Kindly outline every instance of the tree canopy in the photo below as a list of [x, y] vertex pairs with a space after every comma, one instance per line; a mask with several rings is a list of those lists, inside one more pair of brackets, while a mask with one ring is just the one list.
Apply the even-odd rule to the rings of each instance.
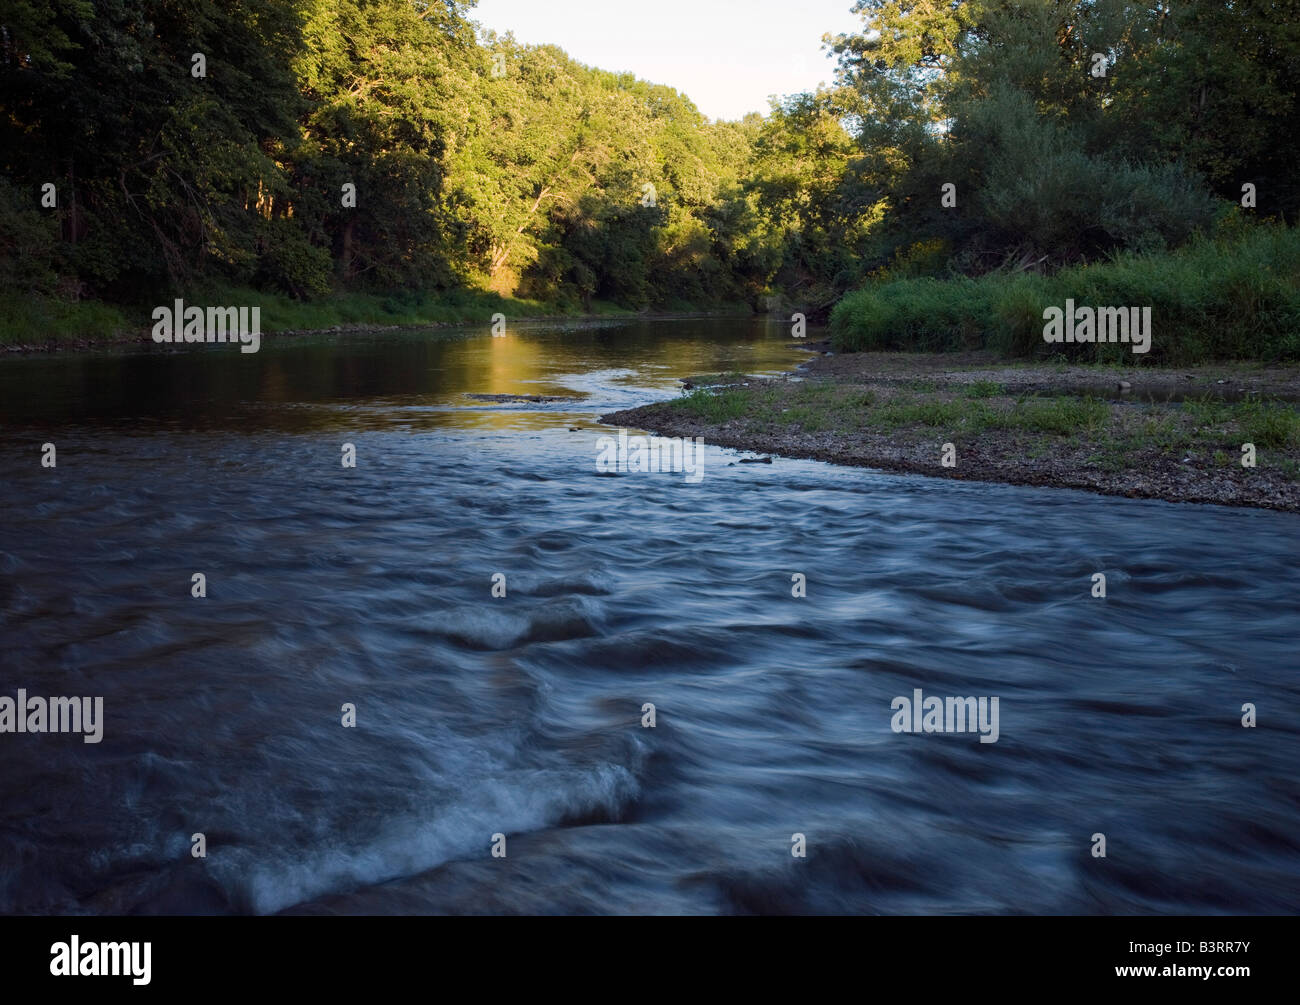
[[711, 122], [683, 95], [668, 87], [582, 65], [557, 48], [479, 31], [461, 0], [8, 0], [0, 21], [0, 291], [53, 295], [66, 290], [125, 303], [208, 279], [313, 298], [335, 290], [488, 290], [578, 308], [598, 298], [631, 307], [761, 301], [774, 292], [816, 310], [880, 270], [981, 272], [1013, 263], [1046, 268], [1086, 261], [1122, 249], [1166, 249], [1215, 224], [1251, 184], [1258, 192], [1256, 215], [1295, 219], [1300, 202], [1295, 176], [1300, 55], [1300, 0], [856, 0], [862, 30], [825, 40], [838, 65], [836, 87], [776, 100], [766, 115]]

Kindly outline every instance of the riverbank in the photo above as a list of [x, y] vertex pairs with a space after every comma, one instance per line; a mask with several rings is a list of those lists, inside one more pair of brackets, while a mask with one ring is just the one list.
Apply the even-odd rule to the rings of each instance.
[[[988, 352], [954, 354], [866, 353], [817, 356], [790, 375], [764, 380], [735, 374], [690, 378], [683, 398], [604, 415], [601, 421], [672, 436], [702, 436], [709, 443], [741, 449], [948, 478], [1083, 489], [1113, 495], [1300, 511], [1300, 366], [1268, 367], [1257, 364], [1224, 364], [1173, 369], [1051, 364], [1007, 364]], [[1243, 444], [1253, 444], [1255, 467], [1243, 466]]]
[[[634, 311], [609, 302], [593, 300], [588, 310], [569, 310], [560, 304], [506, 298], [482, 291], [464, 290], [433, 294], [344, 294], [307, 302], [242, 288], [208, 288], [186, 296], [187, 303], [259, 307], [263, 339], [327, 333], [371, 333], [414, 328], [435, 328], [480, 324], [488, 329], [494, 314], [504, 315], [508, 321], [591, 320], [645, 317], [727, 316], [750, 312], [746, 305], [678, 305], [659, 311]], [[9, 298], [0, 299], [0, 351], [19, 353], [74, 351], [152, 342], [151, 306], [122, 307], [95, 300], [70, 301], [53, 298]]]

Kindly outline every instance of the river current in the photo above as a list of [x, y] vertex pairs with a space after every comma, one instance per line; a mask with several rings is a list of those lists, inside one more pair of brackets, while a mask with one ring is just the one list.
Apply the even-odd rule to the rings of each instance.
[[[785, 327], [760, 321], [695, 320], [513, 325], [502, 339], [476, 329], [266, 339], [256, 355], [221, 346], [162, 351], [160, 347], [0, 359], [0, 627], [0, 696], [102, 696], [101, 742], [66, 733], [0, 733], [0, 913], [1293, 913], [1300, 905], [1300, 696], [1296, 641], [1300, 521], [1290, 514], [898, 475], [797, 460], [747, 465], [737, 452], [707, 446], [698, 482], [678, 473], [598, 472], [599, 415], [677, 394], [678, 376], [788, 370], [803, 358]], [[997, 742], [968, 731], [895, 732], [896, 700], [923, 696], [998, 698]], [[559, 396], [561, 402], [480, 401], [469, 393]], [[41, 466], [43, 444], [55, 444], [57, 466]], [[1096, 572], [1106, 575], [1107, 597], [1091, 596]]]

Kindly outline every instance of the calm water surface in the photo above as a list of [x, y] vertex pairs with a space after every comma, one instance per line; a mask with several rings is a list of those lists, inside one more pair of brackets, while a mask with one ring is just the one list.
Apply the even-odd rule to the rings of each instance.
[[[449, 331], [266, 341], [256, 356], [219, 348], [0, 359], [0, 604], [3, 632], [0, 695], [103, 695], [104, 741], [65, 735], [0, 734], [0, 912], [199, 912], [1294, 912], [1300, 905], [1300, 695], [1296, 639], [1300, 522], [1293, 515], [901, 476], [800, 461], [736, 465], [737, 453], [709, 448], [698, 485], [680, 475], [596, 473], [600, 413], [675, 394], [679, 375], [785, 370], [803, 358], [781, 325], [694, 321], [514, 326], [508, 337]], [[917, 688], [936, 696], [999, 696], [1000, 736], [893, 733], [890, 701]], [[564, 395], [573, 401], [530, 406], [471, 401], [469, 392]], [[41, 443], [57, 444], [57, 469], [39, 466]], [[190, 598], [191, 573], [207, 575], [208, 598]], [[1106, 600], [1088, 595], [1096, 571], [1108, 576]], [[791, 597], [791, 574], [807, 575], [807, 599]], [[1241, 728], [1244, 702], [1257, 705], [1259, 727]], [[341, 444], [356, 444], [357, 468], [341, 468]], [[193, 833], [206, 835], [207, 859], [190, 857]], [[507, 834], [507, 858], [490, 857], [494, 833]], [[357, 728], [340, 725], [343, 703], [356, 704]], [[641, 728], [643, 703], [657, 706], [657, 727]], [[807, 858], [791, 857], [792, 834], [806, 835]], [[507, 598], [489, 595], [496, 572], [507, 575]], [[1107, 858], [1091, 856], [1093, 834], [1106, 834]]]

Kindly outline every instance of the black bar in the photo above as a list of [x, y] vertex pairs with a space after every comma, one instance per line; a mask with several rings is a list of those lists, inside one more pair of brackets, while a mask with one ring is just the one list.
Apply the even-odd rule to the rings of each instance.
[[[903, 987], [970, 993], [1047, 990], [1165, 979], [1180, 989], [1196, 983], [1226, 991], [1223, 981], [1284, 980], [1290, 967], [1282, 962], [1291, 938], [1280, 919], [1247, 917], [1191, 918], [874, 917], [793, 919], [330, 917], [305, 918], [12, 917], [0, 919], [0, 966], [9, 986], [81, 992], [119, 987], [132, 992], [242, 992], [283, 989], [294, 993], [368, 991], [412, 981], [419, 988], [435, 976], [441, 994], [450, 994], [455, 977], [472, 982], [456, 998], [478, 985], [487, 996], [504, 981], [539, 984], [561, 976], [565, 987], [610, 987], [607, 980], [652, 986], [696, 972], [747, 982], [778, 976], [799, 981], [810, 992], [841, 974], [863, 990], [894, 976]], [[136, 986], [133, 976], [54, 976], [55, 947], [75, 935], [84, 956], [87, 943], [140, 943], [149, 942], [149, 983]], [[1154, 967], [1150, 975], [1118, 972], [1129, 967]], [[1239, 976], [1217, 972], [1222, 967], [1249, 968]], [[1210, 977], [1179, 971], [1211, 967]]]

